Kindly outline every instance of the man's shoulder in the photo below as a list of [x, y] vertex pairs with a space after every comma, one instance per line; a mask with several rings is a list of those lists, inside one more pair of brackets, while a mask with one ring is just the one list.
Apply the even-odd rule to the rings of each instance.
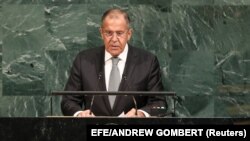
[[95, 47], [93, 48], [88, 48], [83, 50], [79, 52], [79, 55], [93, 55], [94, 54], [103, 52], [103, 47]]
[[132, 51], [133, 52], [140, 56], [145, 56], [143, 57], [147, 56], [150, 57], [156, 57], [154, 56], [156, 55], [151, 52], [143, 48], [141, 48], [133, 46], [130, 45], [130, 48]]
[[104, 52], [103, 54], [104, 50], [104, 47], [93, 47], [95, 48], [91, 48], [85, 49], [81, 51], [76, 55], [75, 59], [76, 61], [79, 60], [92, 61], [97, 58], [96, 57], [100, 58], [98, 57], [103, 56]]
[[77, 56], [78, 57], [83, 59], [84, 58], [91, 58], [89, 59], [94, 58], [97, 56], [101, 56], [99, 55], [103, 54], [104, 50], [104, 47], [100, 47], [102, 46], [98, 47], [97, 47], [85, 49], [79, 52]]

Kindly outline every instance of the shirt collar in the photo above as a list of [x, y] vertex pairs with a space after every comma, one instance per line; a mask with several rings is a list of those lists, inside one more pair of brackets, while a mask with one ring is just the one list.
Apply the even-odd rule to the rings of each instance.
[[[126, 44], [124, 49], [122, 53], [118, 55], [119, 58], [124, 61], [125, 59], [126, 61], [128, 50], [128, 44]], [[105, 50], [105, 62], [112, 58], [112, 55], [108, 52]]]

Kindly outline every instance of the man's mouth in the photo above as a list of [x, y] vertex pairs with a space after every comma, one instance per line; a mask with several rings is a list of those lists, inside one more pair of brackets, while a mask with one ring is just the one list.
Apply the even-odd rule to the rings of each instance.
[[120, 46], [116, 45], [111, 45], [111, 48], [118, 48]]

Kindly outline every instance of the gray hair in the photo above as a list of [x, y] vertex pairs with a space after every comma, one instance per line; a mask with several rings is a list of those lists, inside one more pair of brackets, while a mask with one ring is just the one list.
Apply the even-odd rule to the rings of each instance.
[[101, 18], [102, 22], [102, 26], [103, 24], [103, 23], [106, 17], [112, 13], [119, 13], [123, 15], [128, 25], [128, 27], [130, 27], [130, 23], [131, 21], [127, 12], [119, 8], [110, 8], [112, 9], [108, 9], [107, 12], [106, 10], [102, 16], [102, 20]]

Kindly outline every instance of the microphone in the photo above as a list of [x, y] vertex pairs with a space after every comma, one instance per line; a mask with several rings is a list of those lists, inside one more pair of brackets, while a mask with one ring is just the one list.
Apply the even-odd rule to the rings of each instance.
[[[132, 99], [135, 107], [136, 112], [135, 110], [135, 115], [139, 115], [137, 113], [138, 109], [136, 100], [134, 95], [132, 95]], [[127, 77], [125, 73], [123, 76], [124, 81], [128, 80], [127, 79]], [[127, 85], [130, 90], [130, 87], [127, 83]]]
[[[92, 115], [92, 109], [95, 97], [95, 95], [93, 95], [91, 99], [90, 108], [90, 115]], [[102, 72], [99, 72], [98, 75], [98, 79], [97, 86], [99, 85], [100, 80], [102, 77]], [[95, 91], [97, 91], [97, 88], [96, 89]]]
[[133, 94], [132, 97], [135, 107], [136, 111], [135, 112], [136, 117], [138, 115], [137, 112], [138, 111], [136, 99], [135, 98]]

